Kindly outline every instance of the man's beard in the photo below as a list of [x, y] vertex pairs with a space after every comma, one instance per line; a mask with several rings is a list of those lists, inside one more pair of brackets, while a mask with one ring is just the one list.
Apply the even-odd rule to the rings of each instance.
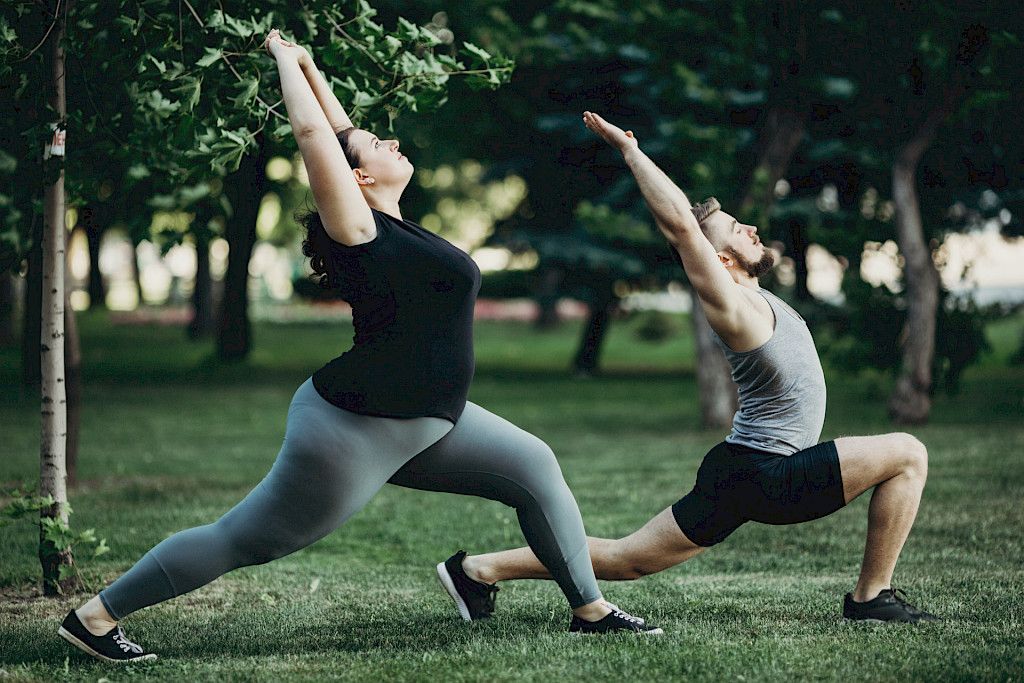
[[735, 250], [730, 248], [728, 250], [741, 268], [747, 275], [756, 279], [765, 274], [771, 271], [775, 263], [775, 259], [773, 253], [766, 248], [761, 258], [756, 262], [747, 260]]

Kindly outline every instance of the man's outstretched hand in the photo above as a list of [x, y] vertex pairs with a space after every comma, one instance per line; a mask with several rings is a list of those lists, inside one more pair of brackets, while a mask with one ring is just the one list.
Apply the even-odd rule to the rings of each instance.
[[596, 114], [588, 111], [583, 113], [583, 120], [588, 129], [598, 135], [614, 148], [623, 153], [630, 149], [638, 148], [638, 142], [632, 131], [624, 131], [620, 128], [608, 122]]

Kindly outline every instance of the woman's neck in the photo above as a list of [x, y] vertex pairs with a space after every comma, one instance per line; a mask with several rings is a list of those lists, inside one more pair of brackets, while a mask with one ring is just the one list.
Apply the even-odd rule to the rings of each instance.
[[396, 197], [393, 193], [381, 192], [372, 189], [365, 191], [364, 195], [367, 202], [370, 207], [394, 217], [403, 220], [399, 204], [400, 195]]

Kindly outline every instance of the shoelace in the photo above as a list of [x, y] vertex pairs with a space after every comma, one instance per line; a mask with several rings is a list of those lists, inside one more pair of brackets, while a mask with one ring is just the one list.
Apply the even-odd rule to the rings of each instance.
[[118, 625], [117, 632], [113, 637], [114, 642], [121, 648], [123, 652], [131, 652], [136, 654], [140, 654], [144, 651], [139, 645], [127, 639], [123, 632], [122, 628]]
[[915, 614], [920, 612], [920, 610], [908, 602], [910, 596], [902, 589], [896, 588], [892, 588], [891, 593], [893, 600], [904, 607], [909, 612]]
[[640, 625], [644, 622], [640, 619], [631, 615], [620, 610], [615, 610], [611, 613], [618, 618], [634, 624]]

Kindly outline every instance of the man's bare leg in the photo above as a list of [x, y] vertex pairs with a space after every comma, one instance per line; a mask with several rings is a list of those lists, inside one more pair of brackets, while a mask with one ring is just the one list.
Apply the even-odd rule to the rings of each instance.
[[[690, 541], [679, 528], [670, 508], [666, 508], [633, 534], [620, 539], [587, 538], [596, 578], [606, 580], [632, 580], [667, 569], [691, 558], [706, 549]], [[513, 579], [547, 579], [551, 576], [528, 547], [468, 557], [463, 562], [464, 571], [474, 580], [489, 583]]]
[[896, 563], [914, 522], [927, 476], [927, 450], [921, 442], [909, 434], [895, 433], [877, 436], [836, 438], [845, 497], [847, 504], [869, 488], [874, 487], [869, 508], [867, 537], [860, 576], [853, 592], [853, 599], [859, 602], [871, 600], [883, 590], [889, 588]]
[[[852, 597], [859, 602], [870, 600], [889, 587], [897, 560], [915, 519], [927, 475], [927, 451], [921, 442], [909, 434], [895, 433], [880, 436], [846, 437], [836, 440], [844, 491], [844, 499], [848, 503], [870, 488], [874, 487], [869, 510], [869, 525], [861, 573]], [[689, 540], [678, 527], [671, 510], [667, 508], [636, 532], [621, 539], [587, 538], [596, 576], [603, 580], [630, 580], [661, 571], [694, 557], [705, 549]], [[550, 579], [546, 570], [528, 547], [512, 550], [467, 557], [462, 566], [472, 579], [488, 583], [516, 579]]]

